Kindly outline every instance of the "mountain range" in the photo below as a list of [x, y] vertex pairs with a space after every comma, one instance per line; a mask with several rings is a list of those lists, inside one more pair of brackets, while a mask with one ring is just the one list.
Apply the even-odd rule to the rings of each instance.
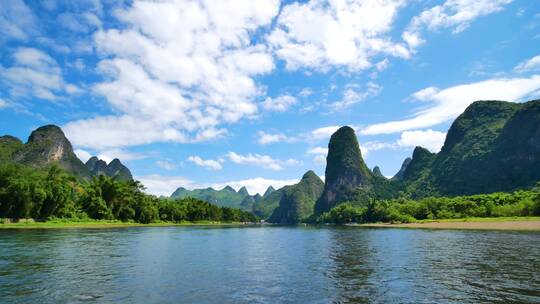
[[[371, 200], [402, 198], [421, 198], [431, 196], [451, 196], [490, 193], [501, 191], [506, 192], [534, 186], [540, 179], [540, 99], [523, 103], [515, 103], [500, 101], [478, 101], [473, 103], [452, 123], [440, 152], [433, 153], [422, 147], [415, 147], [411, 157], [405, 159], [399, 171], [390, 179], [383, 176], [377, 166], [370, 170], [364, 162], [354, 128], [343, 126], [333, 134], [329, 141], [324, 183], [313, 171], [306, 172], [299, 183], [278, 189], [269, 187], [263, 195], [250, 195], [244, 186], [238, 192], [229, 185], [218, 191], [212, 188], [188, 190], [181, 187], [172, 193], [171, 198], [193, 197], [220, 206], [241, 208], [273, 223], [294, 224], [328, 211], [339, 204], [346, 201], [364, 205]], [[85, 164], [77, 158], [69, 141], [58, 126], [46, 125], [33, 131], [25, 144], [17, 138], [7, 135], [0, 137], [0, 163], [12, 162], [38, 168], [45, 168], [52, 165], [57, 165], [80, 179], [89, 179], [93, 176], [105, 175], [128, 181], [134, 180], [131, 173], [117, 158], [108, 163], [96, 157], [90, 158]]]
[[57, 165], [69, 173], [81, 179], [90, 179], [92, 176], [105, 175], [123, 180], [133, 180], [131, 173], [118, 159], [113, 160], [109, 165], [102, 160], [92, 157], [85, 165], [75, 154], [72, 146], [59, 126], [51, 125], [47, 125], [38, 128], [31, 133], [26, 143], [12, 136], [8, 135], [0, 137], [0, 162], [13, 162], [37, 168], [43, 168], [53, 165]]

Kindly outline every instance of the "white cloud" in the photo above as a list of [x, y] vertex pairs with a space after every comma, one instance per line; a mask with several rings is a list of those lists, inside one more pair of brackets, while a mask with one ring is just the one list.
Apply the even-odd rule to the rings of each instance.
[[522, 62], [515, 67], [514, 70], [515, 71], [519, 73], [524, 73], [534, 71], [540, 71], [540, 55], [538, 55]]
[[389, 35], [397, 15], [398, 9], [404, 5], [405, 1], [372, 0], [334, 1], [314, 0], [306, 3], [299, 3], [295, 2], [284, 6], [277, 20], [276, 27], [269, 36], [268, 40], [273, 47], [277, 56], [285, 61], [287, 69], [297, 69], [303, 67], [324, 70], [331, 66], [344, 66], [351, 70], [359, 70], [369, 68], [372, 64], [372, 59], [378, 55], [387, 55], [408, 58], [410, 54], [403, 45], [393, 42]]
[[187, 178], [178, 176], [165, 176], [154, 174], [153, 175], [139, 176], [135, 176], [135, 179], [141, 182], [146, 188], [145, 192], [155, 195], [160, 196], [170, 196], [178, 187], [193, 188], [195, 187], [195, 183]]
[[376, 141], [367, 141], [369, 142], [359, 143], [360, 148], [363, 158], [367, 158], [372, 152], [384, 149], [393, 149], [397, 148], [395, 143], [391, 143]]
[[51, 57], [38, 49], [32, 48], [18, 48], [13, 55], [13, 62], [12, 66], [6, 68], [0, 67], [0, 72], [2, 79], [8, 85], [11, 96], [23, 97], [27, 98], [33, 96], [41, 99], [54, 100], [58, 98], [58, 94], [65, 93], [70, 94], [79, 93], [80, 89], [74, 85], [65, 82], [62, 76], [61, 70], [56, 61]]
[[227, 185], [232, 187], [237, 190], [245, 186], [251, 195], [258, 193], [262, 195], [269, 186], [279, 189], [287, 185], [292, 185], [298, 183], [300, 179], [279, 180], [260, 177], [247, 179], [230, 181], [221, 183], [214, 183], [198, 184], [184, 177], [178, 176], [165, 176], [154, 174], [155, 175], [140, 176], [136, 176], [135, 179], [141, 181], [146, 188], [146, 192], [151, 194], [169, 196], [179, 187], [183, 187], [190, 190], [211, 187], [215, 189], [221, 189]]
[[488, 15], [502, 10], [504, 6], [512, 2], [512, 0], [447, 0], [442, 4], [423, 11], [412, 19], [407, 29], [402, 36], [412, 50], [424, 42], [421, 36], [421, 32], [426, 29], [432, 31], [434, 31], [445, 28], [453, 28], [453, 33], [459, 33], [468, 28], [471, 22], [480, 17]]
[[139, 153], [135, 153], [131, 152], [121, 149], [107, 149], [109, 150], [104, 150], [99, 152], [97, 156], [98, 158], [103, 160], [108, 163], [112, 161], [112, 160], [116, 158], [122, 161], [127, 161], [132, 160], [143, 159], [147, 157], [147, 155]]
[[434, 131], [429, 129], [427, 130], [422, 130], [408, 131], [402, 132], [401, 136], [397, 143], [399, 147], [407, 147], [409, 148], [419, 146], [426, 148], [432, 152], [437, 153], [439, 152], [443, 145], [446, 137], [446, 133], [444, 132]]
[[81, 149], [75, 149], [74, 152], [79, 159], [83, 162], [86, 163], [92, 156], [88, 151]]
[[313, 147], [315, 148], [310, 148], [307, 152], [307, 154], [314, 155], [313, 160], [314, 163], [318, 165], [322, 165], [326, 164], [326, 157], [328, 153], [328, 148], [320, 147]]
[[409, 119], [380, 123], [368, 126], [359, 132], [364, 135], [388, 134], [424, 128], [444, 123], [457, 117], [472, 103], [479, 100], [504, 100], [516, 102], [536, 92], [540, 89], [540, 75], [534, 75], [529, 78], [504, 78], [487, 80], [479, 82], [455, 86], [444, 89], [440, 89], [432, 87], [416, 92], [411, 96], [430, 103], [430, 105], [415, 112], [413, 117]]
[[205, 168], [211, 170], [221, 170], [222, 166], [219, 160], [205, 160], [201, 158], [198, 156], [189, 156], [187, 160], [197, 165]]
[[309, 134], [309, 139], [313, 141], [319, 141], [328, 139], [334, 133], [341, 127], [339, 126], [326, 126], [328, 127], [323, 127], [315, 129]]
[[366, 86], [366, 90], [362, 92], [358, 91], [353, 86], [348, 88], [344, 91], [342, 100], [330, 104], [331, 108], [336, 111], [341, 110], [360, 102], [367, 98], [379, 95], [382, 90], [382, 87], [372, 82], [368, 82]]
[[36, 32], [36, 20], [31, 10], [25, 4], [23, 0], [11, 0], [7, 1], [3, 1], [0, 7], [0, 41], [7, 38], [11, 38], [25, 40], [29, 39], [31, 35]]
[[286, 135], [279, 133], [277, 134], [273, 134], [267, 133], [263, 131], [260, 131], [257, 133], [259, 138], [258, 138], [257, 142], [262, 145], [266, 145], [268, 144], [275, 143], [287, 140], [288, 139]]
[[177, 165], [173, 163], [166, 160], [158, 160], [157, 162], [156, 160], [156, 165], [161, 168], [165, 170], [172, 170], [176, 169]]
[[249, 153], [245, 155], [241, 155], [234, 152], [230, 152], [226, 154], [230, 161], [237, 164], [240, 164], [256, 166], [275, 171], [279, 171], [284, 169], [284, 166], [297, 165], [301, 164], [301, 162], [295, 159], [279, 160], [266, 155], [255, 154]]
[[287, 110], [292, 106], [298, 102], [297, 98], [294, 97], [289, 95], [282, 95], [275, 98], [267, 97], [262, 103], [262, 107], [267, 110], [274, 111], [283, 112]]
[[[103, 59], [98, 63], [98, 70], [108, 78], [94, 87], [94, 92], [105, 97], [109, 103], [119, 114], [115, 116], [100, 116], [67, 124], [66, 128], [73, 137], [74, 145], [96, 148], [105, 146], [102, 137], [105, 125], [110, 131], [108, 145], [129, 146], [155, 142], [178, 142], [201, 141], [223, 136], [226, 132], [222, 125], [236, 122], [241, 119], [253, 117], [257, 112], [257, 98], [261, 96], [262, 90], [256, 82], [255, 77], [274, 70], [273, 59], [266, 46], [252, 42], [249, 35], [262, 27], [268, 26], [279, 11], [279, 2], [275, 0], [240, 0], [235, 2], [215, 1], [181, 1], [135, 2], [131, 5], [116, 10], [115, 15], [121, 23], [118, 27], [97, 31], [94, 37], [96, 49]], [[140, 136], [128, 136], [129, 132]]]

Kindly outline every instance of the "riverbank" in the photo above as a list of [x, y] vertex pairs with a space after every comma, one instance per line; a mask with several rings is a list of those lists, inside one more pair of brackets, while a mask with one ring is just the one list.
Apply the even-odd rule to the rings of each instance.
[[234, 226], [255, 225], [255, 223], [229, 222], [200, 221], [196, 222], [182, 222], [180, 223], [164, 222], [145, 224], [131, 222], [111, 221], [80, 221], [82, 222], [74, 221], [64, 221], [60, 220], [58, 221], [47, 221], [43, 222], [29, 221], [21, 221], [13, 223], [4, 223], [0, 222], [0, 229], [52, 229], [75, 228], [91, 228], [95, 229], [114, 228], [143, 227], [156, 227], [179, 226]]
[[361, 224], [358, 226], [367, 227], [394, 228], [436, 229], [454, 229], [477, 230], [507, 230], [530, 231], [540, 231], [540, 217], [501, 217], [497, 218], [475, 218], [455, 219], [433, 220], [417, 221], [419, 222], [398, 224], [388, 223], [375, 223]]

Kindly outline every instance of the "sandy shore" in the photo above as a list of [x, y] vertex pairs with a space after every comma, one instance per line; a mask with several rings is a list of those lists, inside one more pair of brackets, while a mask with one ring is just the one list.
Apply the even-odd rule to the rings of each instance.
[[517, 220], [515, 221], [480, 221], [476, 222], [472, 221], [470, 222], [466, 221], [458, 222], [427, 222], [413, 223], [399, 224], [381, 223], [363, 224], [360, 226], [367, 227], [401, 228], [413, 228], [436, 229], [460, 229], [483, 230], [511, 230], [534, 231], [540, 231], [540, 220]]

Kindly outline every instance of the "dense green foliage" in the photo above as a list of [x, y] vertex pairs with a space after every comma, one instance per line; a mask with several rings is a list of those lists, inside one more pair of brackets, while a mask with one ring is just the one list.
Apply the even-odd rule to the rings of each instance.
[[369, 192], [372, 185], [372, 173], [364, 163], [355, 132], [351, 127], [345, 126], [340, 128], [331, 136], [328, 147], [327, 164], [325, 174], [325, 187], [321, 196], [317, 201], [314, 208], [314, 213], [317, 214], [328, 211], [339, 203], [348, 200], [360, 190]]
[[324, 184], [320, 178], [311, 170], [306, 172], [299, 183], [284, 189], [278, 207], [273, 212], [268, 221], [273, 223], [288, 224], [297, 224], [311, 216], [313, 212], [315, 202], [320, 196], [324, 188]]
[[471, 104], [453, 123], [448, 132], [444, 145], [439, 153], [428, 156], [427, 152], [416, 155], [416, 149], [412, 160], [404, 173], [404, 192], [415, 198], [431, 196], [464, 195], [502, 191], [513, 191], [521, 188], [532, 187], [540, 178], [540, 99], [520, 104], [501, 101], [478, 101]]
[[540, 184], [536, 188], [529, 190], [522, 190], [511, 193], [498, 193], [451, 197], [431, 197], [418, 200], [406, 199], [380, 200], [372, 200], [367, 203], [350, 202], [342, 203], [314, 220], [320, 223], [333, 223], [337, 224], [352, 223], [385, 222], [411, 222], [416, 220], [435, 219], [445, 219], [475, 217], [536, 216], [540, 216]]
[[46, 169], [40, 170], [19, 164], [9, 163], [0, 165], [0, 218], [27, 218], [44, 219], [57, 218], [118, 220], [145, 223], [164, 221], [176, 222], [189, 221], [195, 221], [252, 222], [258, 219], [251, 214], [237, 209], [216, 206], [199, 200], [190, 198], [174, 200], [170, 199], [161, 199], [143, 192], [143, 186], [137, 181], [124, 181], [102, 175], [82, 182], [71, 176], [57, 166], [52, 166]]

